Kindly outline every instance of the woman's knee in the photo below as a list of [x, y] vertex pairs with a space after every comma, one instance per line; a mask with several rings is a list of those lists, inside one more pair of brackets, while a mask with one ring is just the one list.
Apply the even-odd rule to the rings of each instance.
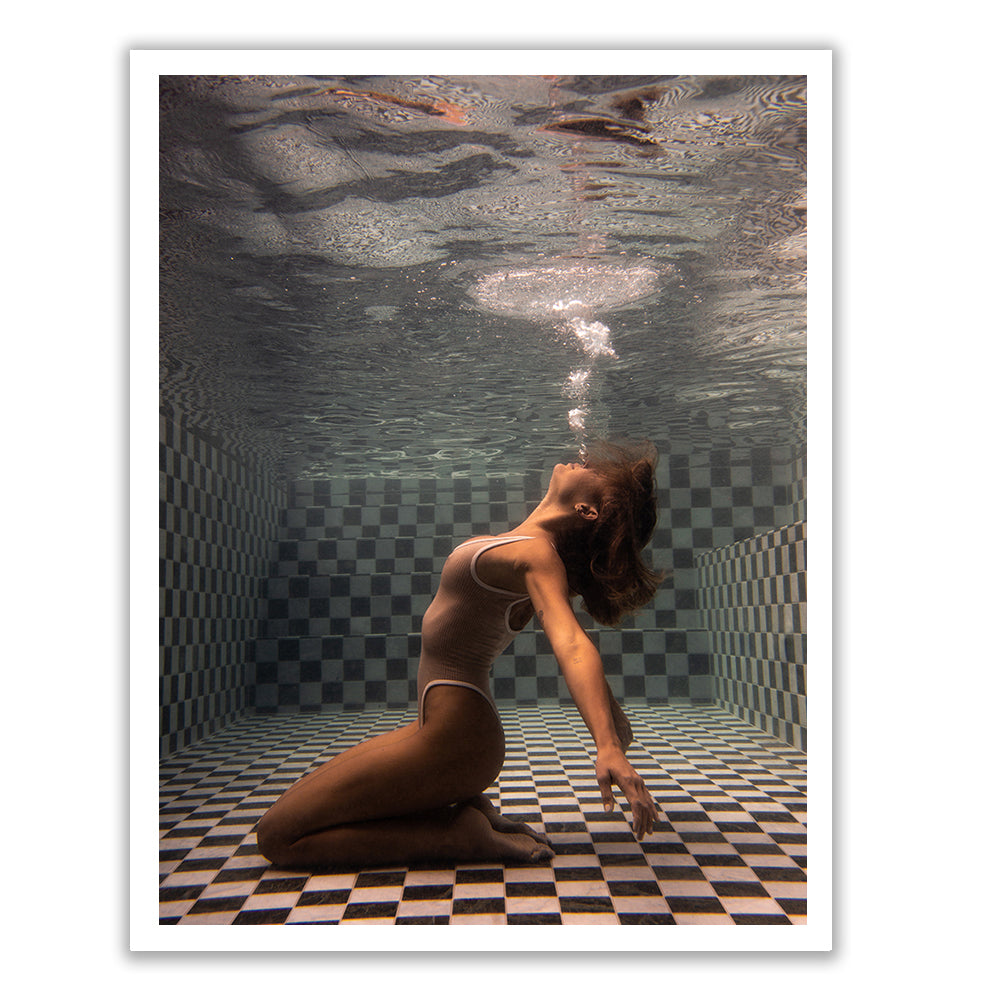
[[288, 823], [284, 821], [280, 813], [273, 806], [259, 821], [257, 827], [257, 842], [259, 852], [269, 861], [274, 864], [281, 864], [289, 861], [294, 843], [298, 838], [292, 832]]

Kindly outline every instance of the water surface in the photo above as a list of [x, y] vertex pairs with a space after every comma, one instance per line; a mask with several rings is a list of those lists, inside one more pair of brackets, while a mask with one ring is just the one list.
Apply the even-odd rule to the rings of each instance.
[[806, 267], [806, 93], [802, 77], [161, 77], [161, 404], [212, 435], [256, 454], [277, 474], [296, 477], [443, 476], [484, 467], [499, 472], [543, 468], [595, 434], [647, 436], [668, 454], [747, 446], [799, 448], [805, 437]]

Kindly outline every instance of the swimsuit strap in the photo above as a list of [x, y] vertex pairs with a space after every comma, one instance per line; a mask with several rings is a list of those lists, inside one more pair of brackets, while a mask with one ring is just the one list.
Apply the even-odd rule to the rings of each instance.
[[505, 596], [513, 597], [519, 600], [528, 599], [526, 595], [491, 586], [486, 583], [479, 577], [476, 567], [479, 557], [485, 552], [493, 548], [509, 543], [526, 540], [530, 540], [538, 536], [510, 536], [508, 537], [494, 537], [483, 544], [474, 554], [470, 563], [470, 571], [473, 578], [478, 585], [487, 591]]

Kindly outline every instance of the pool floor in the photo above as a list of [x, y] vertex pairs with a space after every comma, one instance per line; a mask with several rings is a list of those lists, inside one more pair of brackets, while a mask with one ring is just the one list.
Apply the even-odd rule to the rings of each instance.
[[626, 704], [636, 740], [628, 754], [664, 813], [653, 834], [637, 843], [622, 812], [604, 813], [594, 775], [589, 735], [574, 706], [554, 703], [500, 708], [507, 739], [507, 760], [500, 777], [488, 793], [504, 814], [544, 829], [555, 844], [556, 858], [540, 864], [467, 863], [308, 872], [274, 868], [258, 853], [254, 825], [270, 804], [305, 771], [363, 738], [410, 722], [412, 711], [387, 710], [343, 713], [250, 716], [160, 763], [160, 924], [800, 924], [806, 921], [806, 755], [717, 707]]

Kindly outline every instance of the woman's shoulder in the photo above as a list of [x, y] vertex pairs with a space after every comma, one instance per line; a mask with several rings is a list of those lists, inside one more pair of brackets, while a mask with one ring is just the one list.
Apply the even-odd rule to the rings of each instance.
[[502, 546], [508, 556], [525, 568], [539, 570], [552, 569], [563, 566], [552, 541], [546, 536], [510, 533], [505, 535], [495, 536], [501, 539], [510, 539], [509, 543]]

